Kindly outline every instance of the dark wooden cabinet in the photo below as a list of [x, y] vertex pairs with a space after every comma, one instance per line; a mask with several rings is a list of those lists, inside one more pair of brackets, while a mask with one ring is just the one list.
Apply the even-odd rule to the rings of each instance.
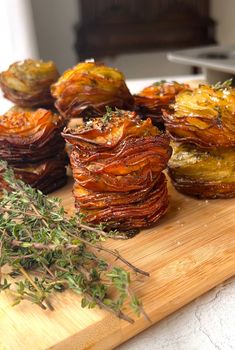
[[80, 0], [81, 21], [76, 27], [76, 52], [81, 60], [92, 57], [97, 58], [108, 56], [114, 56], [127, 53], [163, 50], [182, 48], [212, 44], [215, 43], [215, 21], [209, 17], [209, 0]]

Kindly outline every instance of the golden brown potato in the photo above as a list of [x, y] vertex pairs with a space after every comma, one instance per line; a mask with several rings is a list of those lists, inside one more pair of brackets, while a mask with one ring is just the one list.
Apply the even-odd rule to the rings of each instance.
[[52, 94], [56, 100], [55, 106], [61, 114], [67, 119], [83, 116], [104, 115], [106, 106], [128, 109], [132, 108], [133, 104], [133, 98], [126, 85], [123, 74], [114, 68], [108, 67], [101, 63], [85, 62], [80, 64], [65, 72], [51, 88]]
[[75, 182], [74, 189], [75, 205], [86, 217], [86, 221], [93, 223], [105, 223], [110, 228], [117, 228], [125, 230], [150, 226], [158, 220], [166, 211], [168, 204], [168, 198], [165, 177], [161, 172], [166, 168], [167, 162], [171, 154], [171, 149], [169, 145], [169, 139], [166, 135], [160, 134], [157, 128], [153, 126], [150, 119], [144, 121], [134, 112], [117, 110], [119, 111], [110, 111], [102, 118], [92, 120], [74, 130], [66, 130], [63, 134], [66, 140], [72, 144], [72, 150], [70, 154], [70, 159]]
[[148, 197], [153, 188], [159, 181], [161, 174], [156, 179], [149, 184], [146, 183], [144, 188], [140, 190], [136, 191], [122, 192], [97, 192], [89, 190], [75, 182], [73, 192], [76, 202], [77, 208], [85, 209], [89, 210], [90, 209], [103, 209], [111, 206], [118, 206], [125, 205], [133, 203], [141, 202]]
[[175, 101], [175, 97], [178, 93], [182, 91], [189, 90], [189, 85], [185, 84], [181, 84], [174, 81], [170, 82], [163, 81], [159, 81], [145, 88], [140, 92], [134, 96], [135, 102], [135, 110], [140, 113], [144, 116], [150, 117], [157, 126], [164, 128], [162, 114], [162, 109], [168, 110], [169, 105]]
[[118, 145], [123, 140], [126, 138], [134, 137], [155, 136], [160, 134], [158, 128], [152, 125], [151, 119], [144, 120], [146, 121], [141, 120], [137, 113], [128, 111], [120, 110], [112, 111], [108, 110], [102, 118], [94, 118], [84, 124], [77, 125], [76, 129], [65, 129], [62, 136], [71, 144], [80, 148], [99, 150], [106, 149], [110, 149]]
[[59, 78], [59, 74], [55, 65], [52, 61], [46, 62], [39, 60], [26, 59], [27, 60], [16, 62], [13, 64], [5, 71], [0, 74], [0, 85], [5, 97], [17, 105], [23, 107], [43, 107], [53, 105], [54, 101], [50, 92], [50, 86]]
[[133, 190], [140, 190], [150, 185], [157, 176], [166, 168], [167, 162], [171, 154], [169, 146], [169, 139], [164, 135], [158, 135], [141, 138], [135, 138], [125, 139], [113, 149], [109, 151], [99, 152], [77, 152], [77, 148], [73, 150], [70, 156], [70, 159], [73, 170], [73, 176], [79, 184], [88, 189], [95, 191], [101, 191], [110, 192], [114, 191], [121, 192], [125, 192]]
[[[168, 195], [165, 175], [162, 173], [154, 186], [142, 200], [136, 201], [130, 203], [126, 202], [118, 205], [112, 201], [109, 205], [104, 208], [92, 209], [79, 209], [86, 216], [86, 222], [97, 224], [102, 223], [106, 224], [106, 227], [126, 231], [151, 226], [157, 222], [162, 215], [166, 212], [168, 205]], [[76, 206], [80, 207], [78, 202], [76, 200]], [[128, 198], [129, 194], [127, 191], [126, 195]]]
[[165, 111], [163, 115], [164, 120], [167, 131], [173, 140], [188, 143], [192, 143], [204, 148], [227, 147], [235, 146], [235, 89], [224, 84], [215, 86], [203, 85], [193, 91], [186, 91], [179, 93], [176, 97], [176, 101], [172, 112]]
[[168, 170], [171, 178], [176, 189], [183, 193], [204, 198], [227, 198], [235, 196], [235, 147], [227, 148], [221, 148], [207, 151], [200, 149], [196, 146], [187, 144], [181, 144], [172, 142], [173, 152], [172, 156], [168, 164]]
[[[66, 183], [66, 170], [67, 158], [64, 150], [65, 146], [65, 142], [61, 135], [61, 131], [64, 126], [64, 120], [58, 115], [49, 110], [40, 108], [36, 110], [27, 108], [13, 107], [5, 114], [0, 117], [0, 159], [7, 161], [9, 165], [13, 167], [16, 177], [21, 179], [32, 186], [46, 193], [48, 193], [62, 186]], [[7, 187], [2, 177], [0, 177], [0, 186]]]
[[61, 132], [64, 126], [64, 120], [58, 115], [49, 110], [43, 109], [41, 108], [36, 110], [17, 107], [13, 107], [6, 113], [0, 117], [0, 159], [6, 160], [11, 164], [15, 164], [25, 162], [37, 162], [54, 156], [59, 153], [64, 149], [65, 143], [61, 136]]

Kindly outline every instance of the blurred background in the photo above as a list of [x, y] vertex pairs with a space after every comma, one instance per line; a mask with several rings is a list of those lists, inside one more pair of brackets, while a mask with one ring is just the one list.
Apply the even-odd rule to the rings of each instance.
[[127, 78], [144, 78], [190, 74], [197, 72], [196, 68], [169, 62], [166, 58], [166, 53], [175, 49], [214, 44], [224, 44], [233, 45], [235, 41], [235, 29], [234, 22], [235, 0], [102, 0], [0, 0], [1, 53], [0, 70], [6, 69], [12, 62], [29, 57], [55, 61], [61, 73], [81, 60], [93, 57], [119, 69], [124, 72]]

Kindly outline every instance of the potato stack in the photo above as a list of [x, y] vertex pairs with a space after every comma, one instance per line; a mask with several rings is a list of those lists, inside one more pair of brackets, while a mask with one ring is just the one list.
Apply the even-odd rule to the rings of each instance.
[[[6, 113], [0, 116], [0, 159], [7, 161], [8, 164], [13, 167], [16, 176], [32, 186], [46, 193], [48, 193], [64, 185], [66, 181], [66, 167], [65, 142], [61, 135], [64, 125], [64, 120], [57, 114], [50, 110], [41, 107], [53, 107], [54, 101], [50, 93], [50, 85], [57, 80], [58, 76], [57, 70], [53, 62], [47, 62], [30, 60], [26, 60], [21, 62], [17, 62], [11, 65], [8, 70], [0, 74], [0, 84], [5, 97], [18, 105], [12, 108]], [[0, 177], [0, 182], [1, 188], [6, 186], [2, 177]]]
[[52, 61], [45, 62], [40, 60], [25, 59], [27, 60], [16, 62], [10, 65], [8, 69], [0, 74], [0, 85], [5, 97], [18, 106], [23, 107], [52, 107], [54, 103], [54, 100], [51, 94], [50, 89], [51, 85], [56, 82], [59, 77], [58, 71], [55, 65]]
[[147, 227], [155, 223], [167, 210], [168, 202], [168, 196], [165, 176], [162, 172], [166, 167], [171, 151], [168, 137], [161, 134], [148, 118], [144, 121], [134, 112], [119, 110], [109, 111], [101, 118], [95, 118], [75, 129], [67, 129], [63, 134], [64, 138], [73, 146], [70, 158], [75, 183], [73, 192], [75, 199], [75, 204], [79, 211], [85, 215], [87, 222], [95, 224], [105, 223], [108, 228], [114, 228], [125, 230]]
[[39, 189], [45, 193], [49, 193], [65, 184], [66, 180], [66, 171], [65, 167], [66, 161], [64, 150], [65, 145], [61, 133], [64, 126], [64, 121], [59, 115], [55, 114], [49, 110], [41, 109], [34, 110], [17, 107], [14, 107], [4, 115], [0, 117], [0, 159], [7, 161], [9, 165], [13, 167], [16, 176], [32, 186]]
[[112, 108], [127, 109], [132, 109], [134, 102], [134, 100], [126, 85], [124, 76], [121, 72], [114, 68], [103, 65], [105, 64], [94, 62], [83, 62], [78, 64], [74, 67], [66, 71], [59, 79], [56, 83], [52, 85], [51, 90], [52, 94], [56, 101], [55, 105], [61, 115], [67, 120], [74, 118], [83, 117], [85, 119], [96, 116], [96, 117], [101, 116], [106, 112], [106, 105]]
[[164, 112], [164, 118], [166, 129], [172, 140], [173, 154], [168, 164], [169, 174], [176, 189], [185, 194], [205, 198], [227, 198], [235, 196], [235, 89], [230, 86], [229, 82], [213, 86], [207, 85], [201, 85], [193, 91], [185, 91], [176, 96], [176, 100], [172, 112]]
[[180, 92], [189, 89], [189, 85], [177, 83], [176, 81], [168, 82], [161, 80], [162, 81], [156, 82], [140, 91], [138, 94], [134, 95], [135, 105], [135, 110], [144, 118], [149, 116], [152, 120], [154, 125], [158, 126], [162, 130], [164, 130], [164, 122], [162, 116], [162, 110], [168, 110], [170, 105], [175, 101], [175, 96]]

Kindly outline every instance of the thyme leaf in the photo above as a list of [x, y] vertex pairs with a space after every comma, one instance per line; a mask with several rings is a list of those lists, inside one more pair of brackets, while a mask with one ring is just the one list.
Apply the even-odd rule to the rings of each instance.
[[222, 83], [223, 82], [218, 82], [214, 85], [212, 85], [213, 89], [216, 90], [222, 90], [228, 88], [232, 86], [233, 78], [231, 78], [227, 80]]
[[90, 226], [84, 222], [85, 218], [78, 214], [69, 217], [59, 199], [46, 196], [21, 181], [16, 179], [12, 170], [8, 168], [7, 163], [0, 161], [0, 172], [4, 173], [4, 179], [9, 184], [11, 191], [3, 190], [0, 199], [0, 292], [9, 290], [15, 298], [14, 305], [18, 304], [23, 300], [27, 300], [45, 309], [53, 310], [53, 306], [49, 300], [49, 296], [56, 292], [61, 292], [68, 289], [78, 294], [82, 295], [81, 306], [91, 308], [98, 306], [114, 314], [118, 317], [132, 323], [133, 319], [123, 312], [123, 306], [128, 302], [130, 307], [137, 315], [145, 314], [141, 302], [131, 289], [131, 276], [130, 271], [118, 266], [111, 259], [105, 260], [102, 254], [105, 253], [126, 265], [134, 273], [148, 276], [148, 274], [133, 265], [120, 255], [118, 251], [110, 249], [102, 245], [103, 240], [118, 233], [114, 232], [106, 233], [101, 226]]

